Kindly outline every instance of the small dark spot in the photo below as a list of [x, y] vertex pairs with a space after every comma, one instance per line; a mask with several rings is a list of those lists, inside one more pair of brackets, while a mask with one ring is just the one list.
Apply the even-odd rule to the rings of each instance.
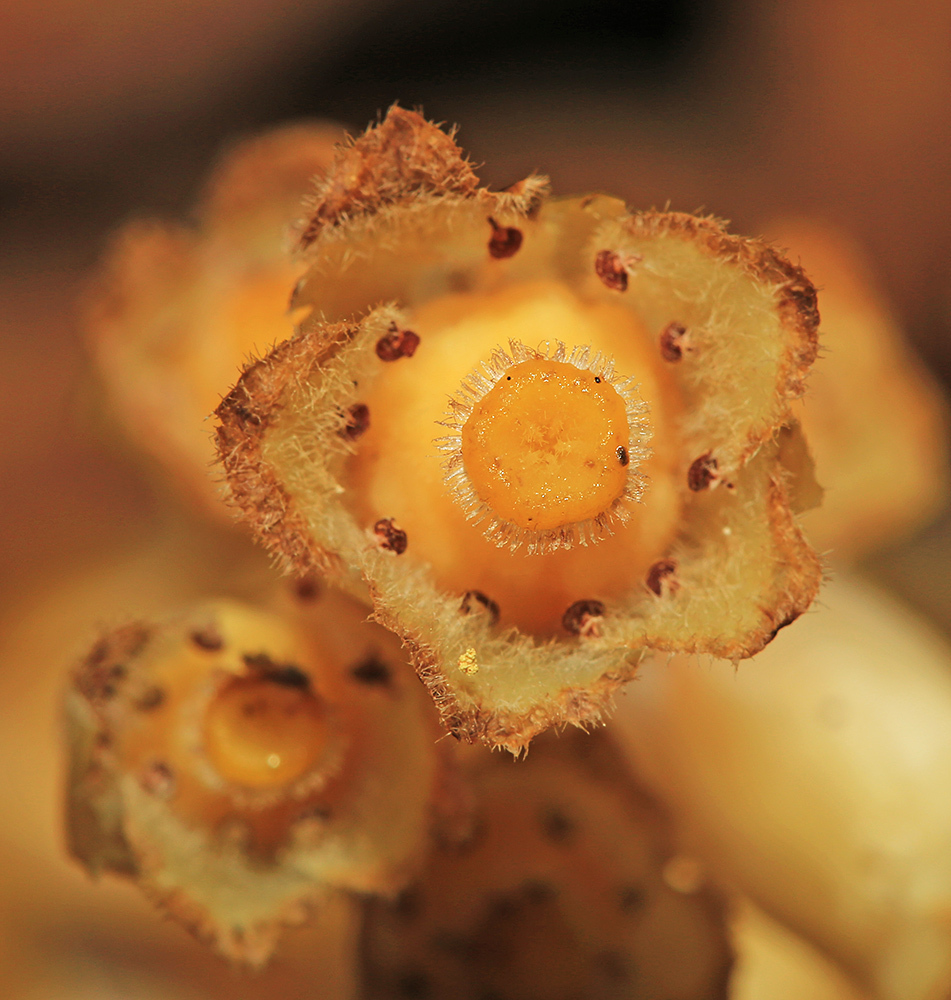
[[688, 471], [687, 482], [690, 490], [697, 492], [707, 489], [719, 478], [717, 473], [718, 465], [717, 460], [709, 451], [692, 462]]
[[660, 351], [664, 360], [672, 363], [679, 362], [682, 358], [684, 352], [687, 348], [687, 327], [681, 323], [673, 321], [666, 325], [660, 334], [659, 341]]
[[218, 651], [222, 649], [224, 645], [223, 639], [217, 630], [212, 625], [204, 628], [193, 631], [190, 635], [190, 639], [193, 644], [206, 651]]
[[124, 627], [113, 634], [96, 642], [83, 661], [76, 678], [77, 689], [87, 699], [92, 702], [109, 700], [116, 696], [119, 684], [126, 679], [128, 673], [127, 662], [137, 656], [148, 640], [148, 634], [142, 626], [137, 624]]
[[264, 679], [286, 687], [306, 690], [310, 689], [310, 678], [301, 668], [293, 664], [277, 664], [266, 652], [243, 654], [242, 659], [246, 667], [250, 670], [260, 673]]
[[269, 673], [279, 668], [275, 661], [266, 653], [260, 652], [258, 653], [247, 653], [242, 655], [242, 661], [248, 669], [265, 673]]
[[408, 540], [406, 532], [396, 526], [392, 518], [378, 520], [374, 525], [373, 531], [381, 548], [399, 555], [406, 551]]
[[156, 709], [164, 703], [165, 699], [165, 694], [163, 690], [155, 685], [147, 689], [138, 699], [135, 704], [136, 708], [142, 711], [151, 711]]
[[304, 602], [310, 602], [315, 600], [320, 596], [321, 590], [320, 583], [315, 575], [311, 574], [297, 579], [293, 582], [293, 587], [294, 595], [300, 600]]
[[490, 919], [493, 921], [515, 917], [519, 911], [521, 902], [510, 893], [503, 893], [496, 896], [492, 899], [488, 907]]
[[308, 808], [297, 816], [298, 821], [312, 822], [324, 824], [331, 820], [332, 812], [329, 806], [317, 804]]
[[393, 909], [397, 916], [406, 921], [411, 921], [416, 919], [420, 914], [422, 907], [422, 897], [418, 889], [410, 888], [400, 893], [396, 898], [393, 904]]
[[539, 904], [553, 899], [557, 894], [557, 888], [550, 882], [538, 879], [533, 879], [525, 882], [522, 887], [522, 891], [525, 898], [529, 903]]
[[102, 639], [97, 641], [86, 658], [86, 665], [92, 667], [101, 665], [106, 659], [110, 651], [110, 646], [107, 640]]
[[[481, 848], [487, 836], [489, 827], [484, 815], [479, 815], [471, 818], [467, 828], [449, 831], [439, 829], [435, 830], [435, 838], [443, 852], [458, 857], [465, 857], [473, 854]], [[453, 734], [459, 739], [458, 734]]]
[[608, 978], [614, 981], [619, 982], [629, 979], [629, 966], [627, 958], [619, 952], [611, 950], [602, 952], [595, 956], [595, 962], [598, 969]]
[[345, 415], [345, 422], [339, 432], [341, 436], [354, 440], [361, 436], [370, 426], [370, 414], [369, 407], [363, 403], [357, 403], [348, 408]]
[[511, 376], [509, 375], [510, 376], [506, 376], [506, 380], [511, 380]]
[[573, 820], [569, 817], [557, 806], [548, 806], [543, 810], [540, 821], [544, 835], [553, 842], [561, 844], [570, 840], [576, 831], [576, 826]]
[[627, 913], [633, 913], [642, 909], [645, 902], [645, 896], [643, 891], [639, 886], [630, 885], [621, 887], [619, 894], [619, 906], [622, 912]]
[[282, 686], [303, 690], [308, 690], [310, 686], [310, 677], [298, 667], [293, 665], [285, 665], [267, 673], [266, 679]]
[[662, 596], [665, 584], [674, 587], [676, 582], [669, 579], [676, 571], [677, 565], [675, 561], [670, 559], [663, 559], [656, 562], [650, 567], [646, 579], [646, 587], [657, 596]]
[[145, 767], [140, 775], [140, 784], [144, 791], [162, 799], [168, 799], [173, 795], [175, 788], [175, 776], [169, 765], [161, 761], [153, 761]]
[[595, 600], [580, 600], [575, 602], [567, 609], [562, 618], [562, 624], [566, 631], [575, 635], [588, 636], [596, 636], [600, 634], [599, 621], [605, 614], [605, 607], [602, 602]]
[[622, 467], [626, 467], [629, 463], [629, 454], [626, 448], [622, 445], [617, 447], [616, 454], [619, 462]]
[[380, 659], [372, 655], [351, 669], [351, 676], [360, 683], [369, 686], [388, 686], [392, 679], [391, 671], [388, 665]]
[[434, 933], [431, 939], [431, 943], [434, 950], [442, 952], [464, 962], [472, 961], [478, 950], [475, 942], [470, 938], [462, 934], [442, 930]]
[[498, 622], [500, 614], [499, 604], [480, 591], [476, 590], [469, 590], [464, 595], [460, 607], [462, 613], [468, 615], [475, 613], [486, 613], [489, 617], [490, 624], [494, 625]]
[[382, 361], [391, 362], [404, 357], [412, 357], [420, 343], [420, 338], [416, 333], [410, 330], [399, 330], [395, 324], [391, 324], [390, 331], [378, 340], [376, 347], [376, 354]]
[[523, 232], [517, 228], [500, 226], [490, 217], [488, 221], [492, 228], [492, 235], [488, 243], [488, 249], [491, 256], [496, 259], [505, 259], [514, 256], [521, 247], [523, 240]]
[[600, 384], [602, 380], [601, 379], [598, 375], [594, 379], [595, 383], [596, 383]]
[[595, 256], [595, 272], [604, 284], [610, 289], [622, 292], [628, 288], [628, 274], [627, 269], [618, 254], [610, 250], [602, 250]]
[[463, 293], [471, 291], [473, 283], [472, 278], [467, 272], [460, 270], [452, 270], [445, 276], [446, 290], [451, 293]]
[[396, 984], [399, 995], [414, 1000], [424, 1000], [431, 995], [431, 983], [429, 977], [421, 970], [414, 969], [403, 973], [398, 979]]

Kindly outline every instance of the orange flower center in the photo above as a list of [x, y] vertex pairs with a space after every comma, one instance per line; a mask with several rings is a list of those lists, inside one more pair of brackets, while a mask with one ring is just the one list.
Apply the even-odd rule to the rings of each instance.
[[501, 518], [525, 529], [546, 530], [592, 518], [608, 509], [623, 492], [627, 477], [629, 434], [625, 403], [615, 389], [596, 373], [566, 363], [540, 359], [513, 365], [474, 408], [462, 431], [462, 455], [466, 472], [476, 494]]
[[323, 705], [309, 690], [295, 686], [289, 686], [269, 678], [236, 678], [225, 686], [213, 700], [206, 714], [204, 732], [206, 753], [219, 774], [227, 781], [250, 788], [261, 789], [278, 787], [298, 779], [315, 765], [322, 755], [328, 742], [328, 733]]

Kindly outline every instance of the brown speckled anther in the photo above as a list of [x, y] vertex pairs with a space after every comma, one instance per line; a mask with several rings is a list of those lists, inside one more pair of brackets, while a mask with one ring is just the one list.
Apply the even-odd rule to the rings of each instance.
[[340, 432], [342, 436], [351, 440], [355, 440], [368, 430], [370, 425], [370, 412], [367, 404], [359, 403], [350, 407], [346, 412], [345, 423]]
[[373, 532], [377, 537], [379, 546], [398, 555], [406, 551], [408, 543], [407, 533], [396, 526], [392, 518], [379, 519], [374, 525]]
[[691, 465], [688, 471], [687, 480], [690, 491], [699, 492], [707, 489], [719, 478], [717, 473], [718, 467], [717, 459], [708, 452], [696, 459]]
[[480, 591], [476, 590], [469, 590], [464, 595], [459, 609], [462, 613], [468, 615], [481, 612], [488, 614], [491, 625], [497, 623], [500, 615], [499, 604]]
[[595, 600], [579, 600], [571, 605], [563, 615], [562, 624], [566, 631], [575, 635], [588, 636], [597, 636], [599, 632], [598, 621], [604, 616], [605, 607], [602, 602]]
[[609, 250], [602, 250], [596, 255], [594, 265], [596, 273], [605, 286], [613, 290], [624, 292], [628, 286], [628, 275], [626, 267], [617, 253]]
[[488, 221], [492, 228], [492, 233], [488, 245], [490, 255], [496, 259], [505, 259], [514, 256], [521, 247], [523, 240], [523, 234], [521, 230], [515, 227], [497, 225], [494, 219], [489, 217]]
[[411, 330], [401, 330], [394, 328], [376, 342], [376, 354], [382, 361], [391, 362], [404, 357], [412, 357], [420, 342], [419, 336]]
[[664, 360], [672, 363], [681, 362], [686, 345], [687, 333], [686, 326], [673, 320], [665, 326], [659, 337], [660, 353]]
[[666, 588], [672, 588], [676, 586], [676, 581], [671, 578], [676, 571], [677, 563], [671, 559], [662, 559], [652, 565], [646, 577], [646, 587], [657, 596], [661, 596]]

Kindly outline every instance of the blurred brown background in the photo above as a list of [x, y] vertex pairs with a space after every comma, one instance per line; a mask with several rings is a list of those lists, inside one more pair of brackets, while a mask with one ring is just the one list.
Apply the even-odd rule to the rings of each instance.
[[[544, 0], [350, 0], [217, 2], [213, 0], [38, 0], [0, 8], [0, 344], [5, 361], [0, 378], [0, 497], [0, 625], [8, 635], [0, 671], [0, 741], [14, 765], [0, 828], [0, 934], [9, 929], [5, 951], [31, 954], [34, 974], [56, 954], [98, 968], [153, 920], [143, 903], [112, 886], [132, 930], [82, 942], [74, 933], [78, 912], [105, 899], [62, 859], [56, 798], [59, 761], [55, 712], [64, 669], [55, 626], [30, 609], [81, 575], [118, 561], [172, 529], [188, 534], [189, 517], [112, 430], [98, 400], [77, 331], [74, 302], [109, 233], [130, 214], [183, 215], [195, 197], [208, 161], [229, 137], [293, 117], [329, 118], [359, 129], [395, 100], [462, 127], [460, 139], [490, 184], [503, 185], [535, 168], [551, 174], [557, 193], [606, 189], [639, 206], [703, 209], [730, 219], [739, 232], [760, 233], [772, 217], [808, 215], [836, 225], [860, 239], [911, 339], [946, 384], [951, 378], [951, 6], [941, 0], [846, 0], [840, 3], [647, 0], [590, 5]], [[948, 575], [951, 529], [945, 520], [876, 559], [870, 569], [951, 629]], [[151, 996], [135, 979], [70, 976], [44, 980], [21, 970], [18, 997]], [[213, 995], [216, 966], [195, 950], [173, 996]], [[158, 967], [179, 944], [179, 931], [161, 929], [145, 964]], [[194, 562], [215, 561], [215, 542], [204, 540]], [[128, 593], [129, 609], [145, 596]]]

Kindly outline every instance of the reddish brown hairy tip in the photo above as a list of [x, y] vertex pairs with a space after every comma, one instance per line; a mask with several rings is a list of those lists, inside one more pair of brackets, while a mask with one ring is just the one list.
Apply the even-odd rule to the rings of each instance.
[[333, 166], [319, 185], [310, 210], [310, 216], [300, 238], [301, 247], [306, 248], [315, 242], [325, 228], [339, 225], [356, 216], [369, 214], [388, 204], [399, 203], [422, 191], [438, 195], [472, 195], [478, 188], [478, 179], [452, 137], [414, 112], [393, 105], [382, 122], [367, 129], [365, 133], [351, 143], [339, 147]]

